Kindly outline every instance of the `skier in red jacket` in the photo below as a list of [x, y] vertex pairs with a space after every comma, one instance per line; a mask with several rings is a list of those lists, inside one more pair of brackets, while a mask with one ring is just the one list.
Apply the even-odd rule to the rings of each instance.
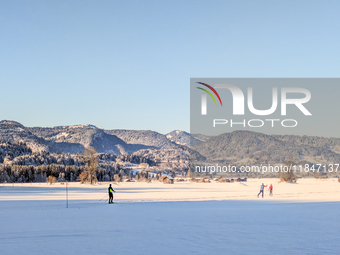
[[273, 186], [272, 183], [269, 187], [270, 194], [268, 195], [273, 196]]

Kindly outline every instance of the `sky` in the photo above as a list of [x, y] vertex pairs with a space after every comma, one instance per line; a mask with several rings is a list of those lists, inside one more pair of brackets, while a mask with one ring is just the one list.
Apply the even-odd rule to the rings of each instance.
[[106, 129], [120, 129], [153, 130], [164, 134], [174, 130], [190, 131], [190, 78], [303, 77], [339, 77], [340, 43], [340, 1], [288, 1], [198, 1], [75, 1], [31, 1], [1, 0], [0, 5], [0, 70], [1, 104], [0, 119], [16, 120], [26, 126], [54, 126], [84, 124], [93, 124]]

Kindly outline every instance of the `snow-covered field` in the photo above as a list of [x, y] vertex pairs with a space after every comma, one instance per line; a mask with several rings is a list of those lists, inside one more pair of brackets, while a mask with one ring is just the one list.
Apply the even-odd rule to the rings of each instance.
[[[260, 189], [261, 183], [268, 185], [273, 184], [274, 190], [274, 197], [268, 197], [268, 187], [265, 188], [265, 195], [264, 200], [277, 201], [313, 202], [340, 201], [340, 183], [335, 179], [299, 179], [297, 184], [287, 183], [280, 183], [278, 179], [264, 179], [250, 179], [246, 182], [224, 183], [203, 183], [179, 182], [172, 184], [165, 184], [158, 182], [147, 183], [143, 182], [128, 182], [113, 184], [113, 188], [116, 189], [115, 200], [118, 202], [148, 202], [181, 201], [232, 200], [258, 200], [257, 195]], [[45, 183], [35, 184], [0, 184], [0, 201], [25, 200], [65, 200], [65, 185], [58, 184], [50, 185]], [[69, 183], [69, 196], [71, 206], [73, 200], [98, 200], [107, 198], [107, 193], [108, 183], [101, 183], [94, 185], [82, 185], [79, 183]]]
[[[282, 184], [273, 179], [250, 180], [246, 183], [222, 184], [215, 183], [203, 184], [185, 183], [170, 185], [155, 183], [125, 183], [114, 185], [117, 204], [110, 205], [106, 204], [107, 185], [87, 186], [71, 183], [69, 191], [69, 208], [66, 209], [64, 185], [29, 184], [23, 185], [0, 185], [0, 254], [152, 254], [339, 254], [340, 244], [338, 240], [340, 226], [338, 213], [340, 209], [339, 194], [340, 184], [333, 180], [299, 180], [299, 184]], [[274, 185], [274, 197], [256, 198], [261, 182]], [[196, 201], [198, 200], [216, 200], [214, 201]], [[152, 203], [141, 201], [153, 201]]]

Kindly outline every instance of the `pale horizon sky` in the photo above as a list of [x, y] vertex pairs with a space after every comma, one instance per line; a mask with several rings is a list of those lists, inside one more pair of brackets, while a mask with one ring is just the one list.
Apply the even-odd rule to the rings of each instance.
[[15, 1], [4, 0], [0, 2], [0, 79], [2, 108], [0, 119], [14, 120], [26, 126], [54, 126], [92, 124], [105, 129], [122, 129], [153, 130], [164, 134], [174, 130], [190, 131], [190, 78], [269, 77], [275, 78], [318, 77], [339, 77], [340, 41], [339, 29], [340, 23], [340, 1], [289, 1], [113, 1]]

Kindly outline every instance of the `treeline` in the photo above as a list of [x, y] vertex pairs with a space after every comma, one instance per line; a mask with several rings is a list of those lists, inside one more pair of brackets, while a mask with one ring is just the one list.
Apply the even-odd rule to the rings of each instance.
[[[10, 164], [11, 165], [28, 166], [32, 165], [34, 166], [55, 164], [69, 166], [75, 165], [77, 166], [81, 166], [85, 163], [82, 160], [82, 154], [58, 153], [51, 153], [42, 152], [38, 153], [34, 153], [26, 154], [15, 156], [8, 153], [2, 162], [6, 165]], [[108, 153], [98, 153], [97, 156], [98, 160], [103, 163], [108, 162], [128, 162], [136, 164], [143, 163], [141, 162], [147, 163], [152, 166], [155, 162], [150, 159], [146, 158], [135, 155], [116, 155]]]
[[[0, 183], [15, 183], [46, 182], [49, 177], [54, 178], [59, 182], [70, 181], [70, 182], [77, 181], [94, 183], [92, 181], [112, 181], [118, 178], [122, 178], [127, 175], [131, 175], [130, 170], [126, 170], [124, 166], [131, 164], [147, 163], [151, 166], [156, 165], [155, 158], [149, 152], [138, 154], [115, 155], [108, 153], [99, 153], [91, 149], [91, 153], [86, 155], [85, 151], [90, 151], [86, 148], [83, 154], [58, 153], [40, 152], [33, 152], [26, 143], [15, 141], [9, 141], [5, 142], [0, 140]], [[136, 179], [143, 179], [146, 177], [139, 174]], [[167, 151], [168, 158], [173, 151]], [[94, 161], [90, 164], [90, 158]], [[176, 154], [178, 161], [180, 157]]]
[[12, 142], [6, 142], [2, 140], [0, 140], [0, 163], [3, 163], [6, 157], [9, 159], [10, 158], [15, 158], [19, 156], [24, 155], [30, 154], [33, 152], [32, 151], [25, 143], [16, 141]]
[[[13, 142], [0, 142], [0, 183], [15, 183], [38, 182], [46, 182], [49, 176], [55, 177], [58, 182], [68, 181], [82, 181], [82, 176], [86, 175], [88, 171], [87, 167], [87, 161], [83, 154], [57, 153], [50, 153], [46, 152], [32, 153], [25, 143]], [[93, 177], [96, 181], [113, 181], [116, 174], [125, 175], [128, 170], [124, 170], [122, 165], [126, 162], [137, 164], [144, 162], [149, 163], [151, 166], [154, 162], [148, 159], [134, 155], [116, 155], [108, 153], [96, 153], [94, 150], [95, 164], [94, 169], [92, 173]]]
[[[47, 178], [51, 176], [55, 177], [59, 182], [70, 181], [80, 181], [80, 175], [86, 171], [85, 166], [68, 166], [56, 164], [52, 164], [48, 165], [32, 166], [20, 165], [8, 165], [4, 166], [0, 165], [0, 183], [15, 183], [46, 182]], [[114, 180], [114, 174], [120, 174], [125, 173], [123, 169], [119, 169], [119, 165], [115, 167], [106, 165], [99, 164], [95, 171], [96, 179], [99, 181], [110, 181]]]

